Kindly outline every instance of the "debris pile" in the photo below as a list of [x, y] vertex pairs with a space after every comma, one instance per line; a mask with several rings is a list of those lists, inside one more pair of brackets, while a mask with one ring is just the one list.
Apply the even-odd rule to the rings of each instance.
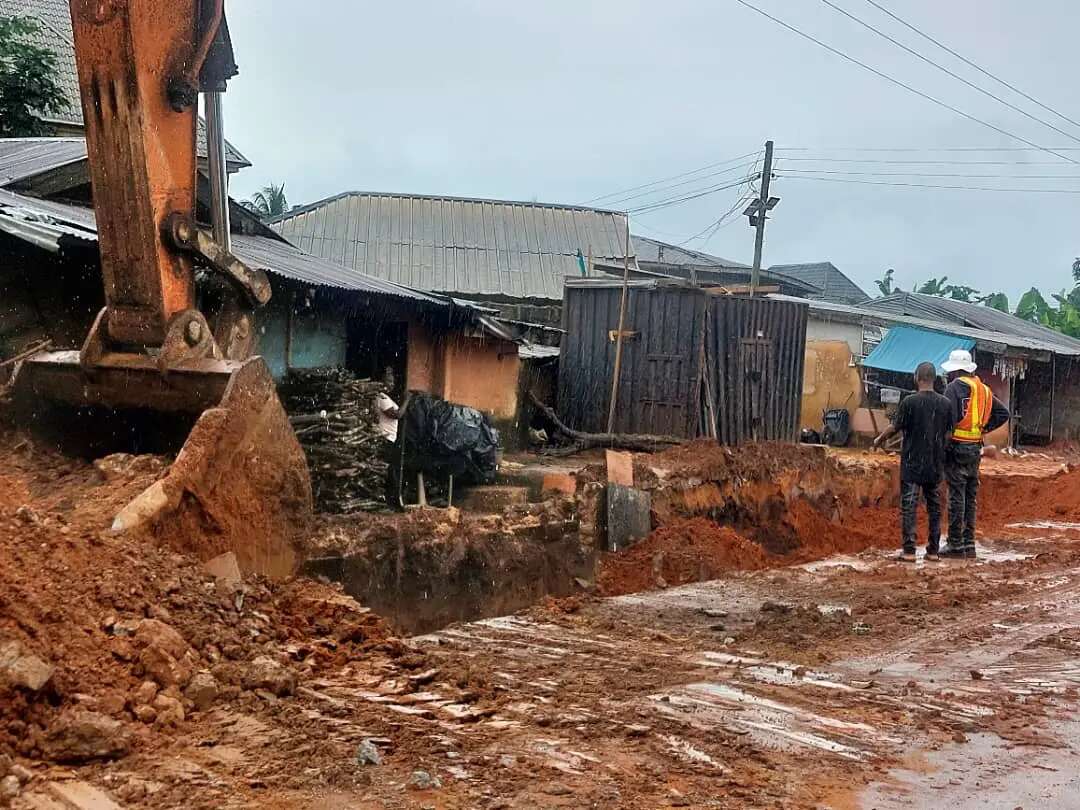
[[293, 428], [308, 460], [316, 506], [323, 512], [346, 514], [361, 511], [377, 510], [383, 507], [387, 465], [378, 455], [383, 439], [379, 431], [376, 398], [387, 391], [383, 382], [357, 378], [350, 370], [338, 367], [302, 370], [291, 370], [280, 384], [279, 392]]
[[393, 669], [407, 651], [379, 617], [336, 589], [308, 580], [274, 582], [258, 577], [241, 577], [232, 554], [204, 563], [156, 545], [153, 538], [135, 532], [115, 534], [108, 529], [113, 511], [160, 472], [156, 463], [130, 464], [121, 478], [107, 465], [70, 460], [7, 438], [0, 438], [0, 762], [11, 756], [65, 763], [81, 763], [123, 756], [215, 709], [232, 705], [268, 704], [295, 694], [301, 684], [352, 661], [387, 662]]

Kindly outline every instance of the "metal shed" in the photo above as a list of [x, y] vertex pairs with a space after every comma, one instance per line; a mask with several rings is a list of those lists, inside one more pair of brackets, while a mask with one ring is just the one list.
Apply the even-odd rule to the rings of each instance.
[[[807, 311], [804, 303], [716, 294], [680, 281], [630, 281], [615, 426], [617, 432], [673, 435], [686, 438], [713, 437], [726, 445], [756, 440], [796, 440], [799, 427]], [[570, 427], [591, 432], [605, 432], [611, 392], [622, 283], [617, 280], [568, 280], [565, 287], [563, 337], [559, 384], [559, 410]]]

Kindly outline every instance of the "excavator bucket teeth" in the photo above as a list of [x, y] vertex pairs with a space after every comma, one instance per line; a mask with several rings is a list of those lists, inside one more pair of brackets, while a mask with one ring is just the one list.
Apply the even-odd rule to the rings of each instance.
[[200, 360], [160, 373], [152, 358], [136, 355], [111, 355], [87, 372], [78, 362], [78, 352], [45, 352], [23, 361], [12, 384], [18, 424], [66, 453], [95, 458], [112, 452], [161, 453], [174, 458], [164, 475], [120, 510], [111, 527], [117, 531], [145, 531], [161, 541], [206, 559], [232, 550], [243, 570], [273, 576], [288, 576], [298, 563], [293, 541], [312, 515], [312, 494], [307, 464], [264, 361], [258, 357], [244, 361]]

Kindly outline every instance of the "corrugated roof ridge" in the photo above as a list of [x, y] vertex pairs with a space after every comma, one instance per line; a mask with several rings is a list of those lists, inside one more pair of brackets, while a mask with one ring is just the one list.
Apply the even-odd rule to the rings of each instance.
[[387, 192], [356, 190], [349, 190], [297, 207], [272, 219], [268, 220], [268, 224], [274, 224], [305, 213], [347, 197], [382, 197], [415, 200], [436, 200], [457, 203], [474, 203], [574, 211], [625, 216], [627, 212], [607, 209], [568, 204], [533, 201], [508, 200], [480, 197], [471, 197], [448, 194], [430, 194], [399, 192]]

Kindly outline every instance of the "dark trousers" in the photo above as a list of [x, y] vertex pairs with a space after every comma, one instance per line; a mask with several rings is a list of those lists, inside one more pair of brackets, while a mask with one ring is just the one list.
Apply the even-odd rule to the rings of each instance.
[[929, 484], [909, 482], [901, 482], [901, 515], [903, 552], [915, 554], [916, 548], [917, 509], [920, 493], [925, 500], [929, 524], [927, 544], [927, 553], [936, 554], [939, 549], [939, 542], [941, 527], [941, 515], [940, 482]]
[[954, 444], [947, 455], [945, 474], [949, 491], [949, 546], [974, 550], [978, 492], [979, 488], [979, 470], [981, 458], [981, 447], [973, 443], [967, 446]]

